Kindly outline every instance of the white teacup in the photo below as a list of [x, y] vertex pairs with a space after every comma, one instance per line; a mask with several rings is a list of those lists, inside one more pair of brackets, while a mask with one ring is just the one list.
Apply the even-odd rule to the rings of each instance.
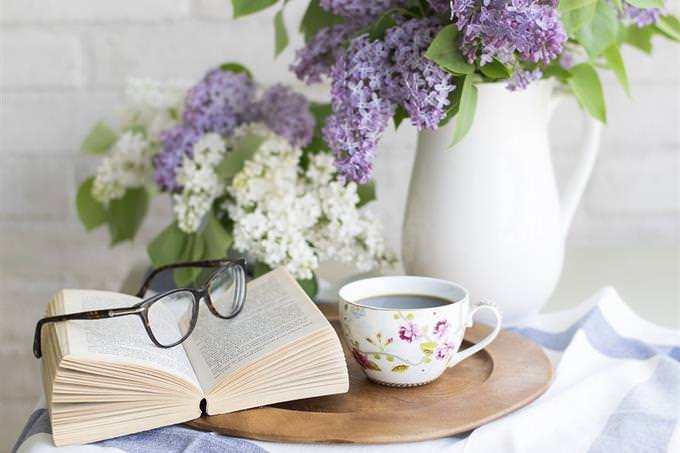
[[[480, 304], [471, 309], [468, 291], [460, 285], [444, 280], [412, 276], [389, 276], [359, 280], [343, 286], [339, 292], [339, 311], [344, 337], [354, 357], [369, 379], [378, 383], [390, 386], [406, 387], [422, 385], [434, 381], [447, 369], [481, 350], [495, 339], [501, 327], [501, 314], [493, 305]], [[492, 332], [478, 343], [459, 352], [466, 327], [473, 326], [473, 317], [476, 311], [487, 309], [495, 316], [495, 326]]]

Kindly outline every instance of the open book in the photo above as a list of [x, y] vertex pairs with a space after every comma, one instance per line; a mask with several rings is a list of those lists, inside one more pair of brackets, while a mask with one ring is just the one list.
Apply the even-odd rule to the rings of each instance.
[[[166, 350], [152, 344], [138, 316], [128, 316], [98, 320], [68, 321], [46, 325], [42, 340], [43, 358], [43, 381], [51, 420], [54, 443], [58, 446], [96, 441], [195, 419], [201, 415], [203, 401], [206, 413], [212, 415], [285, 401], [346, 392], [348, 388], [348, 373], [340, 342], [332, 326], [285, 269], [280, 268], [248, 283], [245, 305], [239, 315], [229, 320], [217, 318], [201, 303], [197, 325], [191, 336], [182, 344]], [[130, 306], [140, 301], [135, 297], [113, 292], [85, 290], [63, 290], [48, 304], [47, 315]], [[167, 329], [178, 329], [169, 323]]]

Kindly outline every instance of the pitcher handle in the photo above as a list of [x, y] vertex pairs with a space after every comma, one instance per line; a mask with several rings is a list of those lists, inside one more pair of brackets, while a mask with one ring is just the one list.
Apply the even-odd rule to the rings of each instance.
[[488, 303], [479, 303], [468, 315], [466, 327], [471, 327], [474, 323], [474, 316], [476, 312], [486, 309], [491, 311], [495, 318], [495, 327], [487, 336], [477, 343], [457, 353], [448, 364], [448, 367], [452, 367], [460, 362], [476, 353], [484, 348], [494, 340], [500, 331], [502, 322], [502, 317], [500, 312], [494, 304]]
[[[579, 155], [578, 160], [565, 186], [561, 199], [562, 232], [564, 238], [567, 235], [577, 207], [583, 194], [595, 163], [599, 148], [601, 132], [601, 123], [583, 111], [584, 130], [581, 142], [578, 146], [578, 151]], [[549, 117], [553, 114], [559, 104], [569, 96], [561, 93], [559, 94], [553, 94], [549, 111]]]

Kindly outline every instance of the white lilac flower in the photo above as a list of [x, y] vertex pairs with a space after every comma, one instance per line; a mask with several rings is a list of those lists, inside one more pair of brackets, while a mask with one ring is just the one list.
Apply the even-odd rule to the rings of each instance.
[[145, 186], [151, 179], [152, 173], [151, 160], [152, 146], [142, 133], [134, 131], [129, 131], [122, 134], [114, 144], [97, 169], [92, 190], [92, 194], [95, 199], [103, 203], [107, 203], [123, 196], [128, 188]]
[[161, 132], [174, 126], [181, 118], [184, 98], [188, 84], [183, 82], [161, 82], [149, 79], [131, 78], [127, 80], [125, 92], [126, 104], [122, 111], [122, 123], [123, 129], [132, 128], [139, 128], [146, 131], [146, 136], [157, 143]]
[[178, 82], [162, 83], [147, 79], [128, 79], [126, 87], [126, 103], [121, 113], [121, 134], [97, 169], [92, 191], [93, 197], [104, 204], [122, 197], [128, 188], [141, 187], [151, 184], [153, 174], [152, 159], [158, 149], [158, 140], [161, 131], [174, 125], [178, 121], [186, 85]]
[[173, 195], [173, 210], [180, 229], [188, 234], [197, 231], [206, 213], [211, 209], [213, 201], [224, 192], [224, 184], [216, 173], [215, 168], [221, 161], [226, 151], [226, 146], [224, 141], [218, 134], [210, 133], [203, 136], [193, 147], [193, 157], [184, 156], [182, 164], [177, 170], [176, 176], [178, 184], [182, 187], [181, 191]]
[[300, 167], [301, 150], [292, 146], [284, 139], [260, 124], [249, 124], [236, 129], [233, 139], [234, 143], [246, 135], [254, 133], [265, 139], [250, 160], [246, 161], [243, 168], [234, 178], [227, 190], [229, 197], [224, 206], [234, 223], [234, 247], [271, 267], [285, 266], [297, 279], [309, 279], [321, 260], [333, 259], [346, 263], [355, 263], [360, 270], [368, 270], [392, 258], [385, 248], [380, 221], [368, 212], [355, 208], [359, 200], [356, 183], [344, 183], [336, 177], [333, 156], [323, 153], [310, 156], [306, 171]]

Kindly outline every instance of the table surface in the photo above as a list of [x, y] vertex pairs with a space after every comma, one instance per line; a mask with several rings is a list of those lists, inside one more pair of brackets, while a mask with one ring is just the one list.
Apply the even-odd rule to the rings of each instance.
[[[680, 328], [680, 252], [678, 248], [667, 247], [663, 249], [639, 248], [617, 249], [571, 249], [567, 251], [562, 277], [555, 292], [544, 308], [546, 313], [571, 307], [581, 302], [606, 284], [615, 287], [629, 306], [645, 319], [667, 327]], [[0, 430], [0, 451], [13, 444], [31, 409], [35, 403], [36, 397], [25, 402], [23, 410], [15, 410], [5, 416], [5, 429]], [[143, 263], [138, 263], [126, 282], [123, 288], [132, 288], [133, 293], [137, 289], [139, 279], [147, 265]], [[325, 264], [322, 270], [322, 276], [341, 279], [349, 273], [344, 267]], [[28, 366], [9, 367], [11, 373], [24, 373]]]

